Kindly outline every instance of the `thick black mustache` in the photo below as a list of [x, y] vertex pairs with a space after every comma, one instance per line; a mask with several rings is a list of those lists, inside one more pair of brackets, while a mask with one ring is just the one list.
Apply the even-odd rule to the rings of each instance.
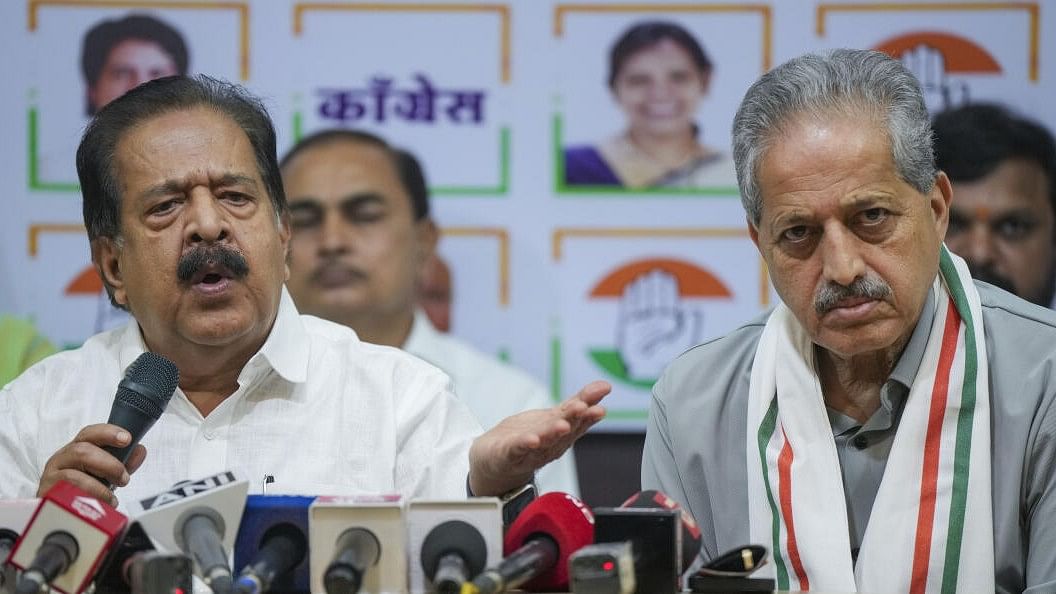
[[822, 287], [815, 296], [814, 303], [815, 310], [819, 314], [824, 314], [838, 306], [841, 301], [858, 298], [878, 300], [887, 298], [891, 293], [891, 289], [888, 283], [879, 277], [872, 276], [856, 278], [850, 285], [845, 286], [834, 282], [830, 282]]
[[204, 267], [208, 265], [215, 265], [223, 268], [235, 279], [245, 278], [249, 271], [248, 263], [242, 254], [237, 250], [217, 244], [207, 246], [199, 246], [184, 254], [179, 260], [177, 270], [177, 278], [183, 282], [190, 282], [195, 275]]

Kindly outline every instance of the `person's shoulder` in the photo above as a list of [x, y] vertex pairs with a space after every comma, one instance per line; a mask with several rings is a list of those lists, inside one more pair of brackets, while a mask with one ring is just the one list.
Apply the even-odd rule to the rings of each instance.
[[698, 377], [706, 377], [717, 368], [723, 368], [751, 366], [762, 330], [766, 325], [770, 312], [766, 312], [750, 320], [728, 333], [704, 342], [687, 350], [676, 358], [664, 372], [664, 379], [669, 383], [690, 382]]
[[459, 338], [446, 334], [437, 334], [437, 346], [441, 347], [447, 355], [443, 357], [444, 361], [437, 361], [438, 365], [457, 379], [459, 374], [468, 375], [478, 379], [493, 381], [500, 381], [505, 385], [516, 391], [525, 391], [544, 390], [541, 384], [526, 372], [515, 366], [494, 356], [480, 350]]
[[564, 148], [564, 166], [565, 182], [570, 185], [590, 185], [621, 186], [621, 182], [598, 147], [591, 145], [573, 145]]
[[570, 145], [563, 148], [566, 160], [571, 159], [598, 159], [600, 154], [596, 146], [588, 144], [581, 144], [577, 145]]
[[435, 366], [397, 348], [365, 342], [350, 327], [306, 314], [301, 314], [300, 318], [310, 342], [313, 364], [337, 372], [368, 378], [373, 382], [389, 381], [402, 384], [414, 379], [441, 379], [445, 381], [444, 373]]
[[1039, 340], [1050, 341], [1056, 338], [1056, 311], [1027, 301], [1013, 294], [981, 281], [975, 281], [988, 334], [1018, 334], [1024, 340]]
[[[484, 422], [494, 414], [499, 414], [495, 421], [525, 409], [546, 407], [552, 404], [548, 391], [542, 384], [524, 370], [485, 352], [452, 335], [435, 332], [430, 335], [428, 341], [420, 341], [415, 345], [419, 350], [410, 353], [433, 364], [451, 377], [455, 391]], [[496, 394], [496, 386], [501, 386], [501, 396]]]

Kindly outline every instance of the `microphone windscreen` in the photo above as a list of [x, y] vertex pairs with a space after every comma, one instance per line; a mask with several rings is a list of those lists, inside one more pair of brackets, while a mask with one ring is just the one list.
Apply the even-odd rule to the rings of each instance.
[[621, 506], [625, 508], [659, 508], [679, 511], [681, 516], [682, 534], [682, 544], [681, 549], [682, 563], [681, 567], [683, 571], [687, 570], [700, 551], [701, 545], [701, 532], [693, 517], [674, 500], [662, 492], [654, 490], [647, 490], [636, 493], [626, 500]]
[[592, 543], [594, 538], [594, 520], [592, 512], [582, 501], [571, 495], [559, 492], [551, 492], [538, 497], [525, 508], [509, 528], [504, 539], [504, 552], [507, 557], [536, 536], [544, 535], [552, 539], [558, 546], [558, 559], [553, 568], [524, 584], [523, 589], [533, 591], [566, 591], [569, 582], [568, 559], [574, 552]]
[[128, 367], [124, 379], [120, 382], [115, 400], [120, 401], [155, 420], [159, 419], [177, 387], [179, 379], [179, 372], [176, 365], [163, 356], [150, 352], [144, 352]]
[[484, 570], [487, 559], [487, 544], [481, 532], [474, 526], [462, 520], [449, 520], [434, 527], [427, 535], [421, 546], [420, 561], [428, 578], [434, 582], [441, 559], [446, 555], [453, 552], [457, 553], [463, 558], [470, 578], [474, 577]]

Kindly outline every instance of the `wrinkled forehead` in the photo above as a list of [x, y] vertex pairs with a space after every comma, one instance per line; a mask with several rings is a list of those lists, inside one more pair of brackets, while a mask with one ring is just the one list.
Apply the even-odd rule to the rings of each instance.
[[389, 149], [369, 143], [346, 139], [333, 139], [305, 148], [293, 156], [282, 168], [283, 183], [291, 203], [311, 199], [316, 201], [337, 202], [358, 194], [375, 194], [386, 200], [406, 202], [411, 208], [411, 199], [400, 177], [393, 155]]
[[271, 200], [251, 142], [244, 130], [230, 117], [215, 109], [199, 106], [152, 115], [125, 130], [116, 142], [111, 166], [121, 196], [131, 196], [163, 186], [175, 192], [198, 184], [213, 187], [220, 185], [237, 185]]

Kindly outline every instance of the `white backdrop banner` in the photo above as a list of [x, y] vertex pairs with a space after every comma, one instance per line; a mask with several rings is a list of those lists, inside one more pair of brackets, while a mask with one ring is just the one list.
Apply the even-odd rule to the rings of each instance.
[[[125, 318], [108, 304], [93, 268], [83, 227], [74, 155], [91, 97], [82, 67], [85, 36], [101, 23], [145, 14], [175, 29], [187, 51], [188, 70], [239, 82], [264, 99], [278, 129], [280, 153], [299, 138], [323, 128], [344, 127], [373, 131], [420, 156], [429, 177], [435, 216], [444, 231], [440, 251], [453, 270], [453, 333], [524, 368], [551, 387], [556, 400], [595, 378], [614, 383], [605, 430], [642, 429], [652, 384], [668, 362], [691, 345], [719, 336], [762, 312], [777, 299], [748, 234], [728, 158], [731, 120], [744, 91], [762, 72], [800, 53], [834, 47], [877, 48], [901, 58], [921, 78], [931, 110], [984, 100], [999, 101], [1052, 127], [1056, 123], [1053, 48], [1056, 14], [1043, 2], [745, 2], [648, 4], [531, 0], [490, 3], [432, 2], [296, 2], [291, 0], [173, 1], [13, 0], [0, 3], [3, 88], [0, 109], [7, 140], [0, 147], [4, 206], [0, 224], [0, 313], [27, 319], [56, 344], [69, 347]], [[700, 44], [714, 68], [693, 116], [699, 142], [716, 154], [710, 174], [631, 187], [580, 179], [581, 157], [603, 152], [627, 127], [636, 106], [616, 100], [608, 82], [609, 52], [622, 33], [635, 24], [656, 20], [678, 24]]]

